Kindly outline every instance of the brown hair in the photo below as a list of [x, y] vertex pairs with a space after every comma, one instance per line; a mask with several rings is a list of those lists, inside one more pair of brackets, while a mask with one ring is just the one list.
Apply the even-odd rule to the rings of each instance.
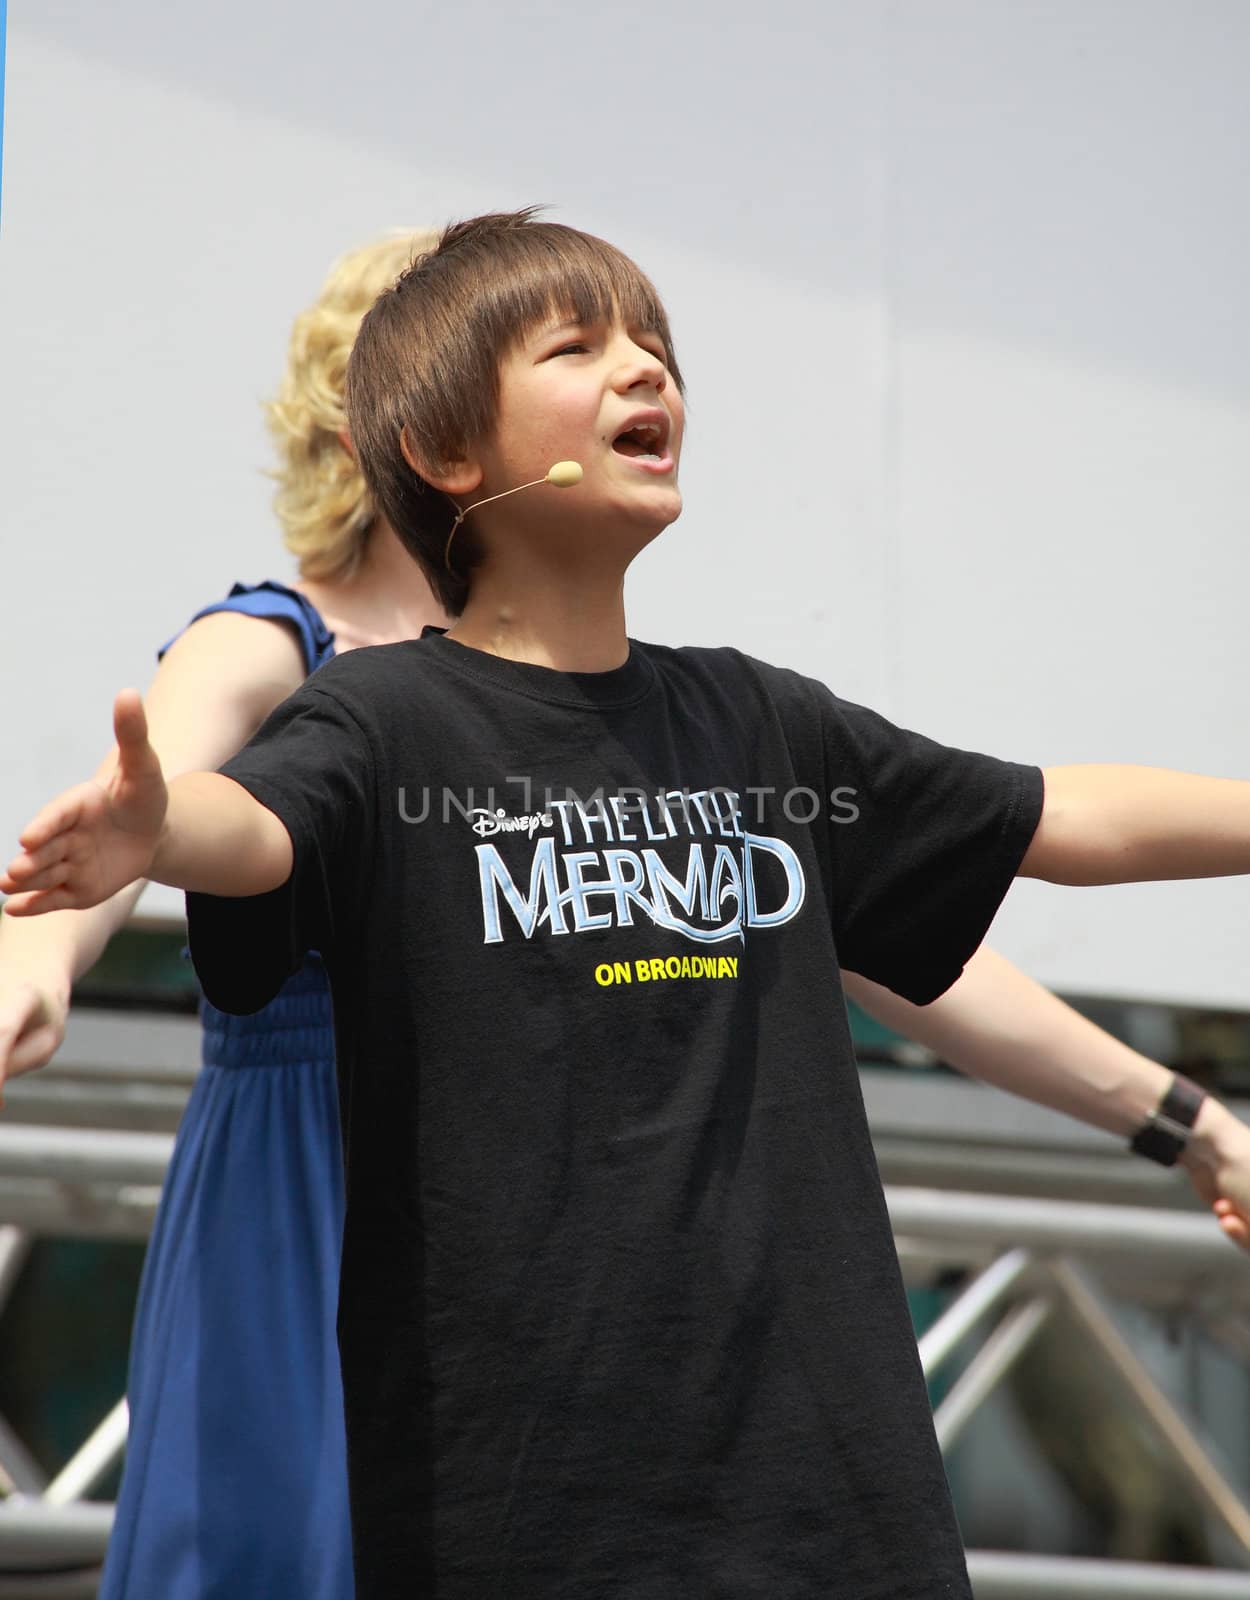
[[618, 316], [628, 326], [655, 333], [663, 342], [670, 376], [682, 387], [665, 312], [654, 287], [635, 264], [606, 241], [566, 226], [537, 220], [532, 209], [486, 215], [447, 227], [434, 250], [419, 257], [365, 316], [348, 368], [345, 395], [352, 439], [361, 467], [384, 516], [423, 569], [437, 598], [451, 616], [461, 613], [469, 591], [468, 572], [481, 556], [468, 528], [456, 538], [455, 571], [446, 570], [444, 551], [455, 513], [454, 504], [409, 467], [400, 445], [405, 428], [413, 455], [431, 466], [459, 461], [492, 430], [497, 414], [499, 370], [503, 357], [535, 324], [554, 311], [586, 324]]

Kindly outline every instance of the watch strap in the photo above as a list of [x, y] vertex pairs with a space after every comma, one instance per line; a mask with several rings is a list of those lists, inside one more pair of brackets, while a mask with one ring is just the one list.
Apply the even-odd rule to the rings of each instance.
[[1206, 1097], [1204, 1090], [1180, 1074], [1175, 1074], [1167, 1091], [1155, 1111], [1130, 1142], [1130, 1149], [1135, 1153], [1167, 1167], [1174, 1166], [1187, 1145], [1199, 1111]]

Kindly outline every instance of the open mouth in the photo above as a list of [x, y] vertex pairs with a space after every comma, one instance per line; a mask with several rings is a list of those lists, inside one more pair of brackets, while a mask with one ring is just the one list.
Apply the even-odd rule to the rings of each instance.
[[656, 461], [664, 461], [666, 454], [667, 430], [659, 421], [642, 421], [624, 430], [613, 440], [612, 449], [618, 453], [633, 458], [643, 458]]

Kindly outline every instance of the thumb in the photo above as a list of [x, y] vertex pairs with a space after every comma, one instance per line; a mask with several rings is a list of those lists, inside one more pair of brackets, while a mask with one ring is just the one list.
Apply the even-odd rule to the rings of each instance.
[[12, 1053], [25, 1025], [25, 1017], [15, 1010], [7, 1008], [0, 1015], [0, 1077], [2, 1077], [12, 1058]]
[[115, 738], [119, 747], [123, 751], [147, 745], [147, 731], [146, 718], [141, 697], [137, 690], [128, 688], [120, 691], [115, 698], [113, 716]]
[[149, 742], [146, 716], [140, 694], [135, 689], [124, 689], [116, 696], [113, 716], [115, 737], [118, 748], [118, 764], [124, 776], [132, 778], [145, 774], [157, 760]]
[[7, 1079], [43, 1066], [51, 1059], [63, 1038], [62, 1030], [54, 1024], [48, 1023], [41, 1025], [23, 1036], [13, 1048], [5, 1074]]
[[7, 996], [0, 1008], [0, 1080], [29, 1069], [30, 1065], [39, 1064], [39, 1048], [48, 1047], [49, 1056], [56, 1047], [46, 1036], [55, 1032], [46, 1003], [32, 988], [23, 986], [16, 994]]

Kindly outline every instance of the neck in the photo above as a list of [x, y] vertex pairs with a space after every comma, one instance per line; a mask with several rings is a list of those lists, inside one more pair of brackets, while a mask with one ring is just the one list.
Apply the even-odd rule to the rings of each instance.
[[569, 672], [602, 672], [621, 667], [630, 655], [624, 616], [623, 573], [615, 572], [588, 583], [583, 575], [573, 581], [566, 572], [528, 573], [525, 583], [512, 582], [489, 563], [475, 570], [473, 588], [465, 610], [448, 631], [448, 636], [467, 646], [509, 659]]
[[306, 580], [296, 585], [316, 606], [335, 635], [339, 651], [366, 645], [393, 643], [418, 637], [426, 625], [443, 626], [447, 620], [418, 566], [386, 522], [379, 518], [369, 533], [361, 563], [349, 578], [330, 581]]

